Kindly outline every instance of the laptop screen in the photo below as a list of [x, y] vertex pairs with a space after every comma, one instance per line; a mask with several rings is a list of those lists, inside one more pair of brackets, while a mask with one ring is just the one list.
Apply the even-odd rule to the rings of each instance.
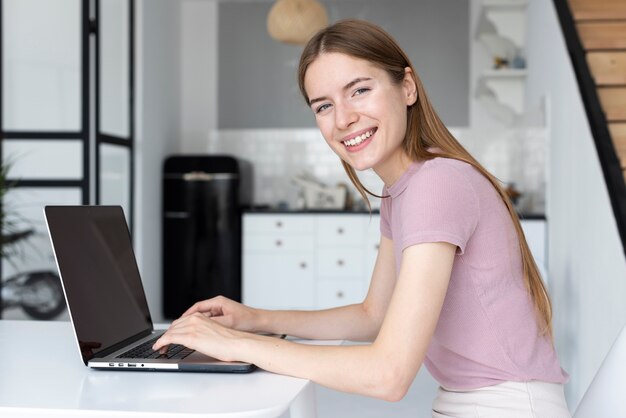
[[131, 243], [129, 232], [122, 209], [118, 206], [46, 206], [45, 212], [49, 230], [66, 296], [71, 316], [85, 363], [99, 352], [138, 334], [152, 329], [152, 322]]

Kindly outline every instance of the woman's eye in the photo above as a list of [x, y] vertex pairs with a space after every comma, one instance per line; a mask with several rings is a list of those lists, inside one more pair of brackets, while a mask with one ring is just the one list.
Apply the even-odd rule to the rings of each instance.
[[325, 110], [330, 107], [330, 104], [322, 104], [322, 105], [318, 107], [315, 109], [315, 113], [319, 113], [324, 111]]
[[355, 90], [354, 95], [360, 95], [370, 90], [371, 89], [367, 88], [363, 87], [364, 88], [357, 88], [359, 89]]

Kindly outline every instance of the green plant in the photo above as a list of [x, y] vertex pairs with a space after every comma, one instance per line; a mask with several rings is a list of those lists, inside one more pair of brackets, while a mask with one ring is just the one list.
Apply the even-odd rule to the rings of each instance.
[[19, 249], [15, 244], [33, 234], [33, 229], [24, 229], [20, 230], [21, 219], [18, 213], [12, 209], [9, 205], [6, 197], [15, 186], [16, 182], [8, 179], [8, 174], [10, 167], [10, 163], [0, 163], [0, 258], [5, 258], [9, 260], [15, 255], [19, 254]]
[[19, 307], [33, 319], [50, 319], [55, 317], [65, 310], [62, 287], [58, 276], [54, 271], [25, 269], [23, 265], [16, 264], [16, 259], [24, 260], [26, 245], [37, 251], [37, 247], [25, 239], [35, 233], [31, 223], [15, 206], [16, 199], [6, 198], [17, 185], [17, 181], [10, 180], [8, 176], [10, 164], [0, 162], [0, 260], [6, 260], [12, 267], [13, 272], [7, 277], [0, 278], [0, 316], [4, 309]]

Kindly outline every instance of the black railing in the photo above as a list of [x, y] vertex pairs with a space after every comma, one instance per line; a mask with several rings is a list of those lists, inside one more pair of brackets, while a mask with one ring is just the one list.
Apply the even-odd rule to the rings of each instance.
[[602, 170], [609, 194], [610, 200], [624, 251], [626, 254], [626, 186], [620, 162], [609, 131], [607, 120], [599, 99], [595, 82], [591, 74], [586, 58], [586, 54], [582, 44], [567, 0], [553, 0], [575, 73]]

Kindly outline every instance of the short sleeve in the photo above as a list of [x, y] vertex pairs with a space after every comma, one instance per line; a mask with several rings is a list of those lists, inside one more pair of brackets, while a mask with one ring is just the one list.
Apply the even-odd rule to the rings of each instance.
[[412, 178], [407, 187], [400, 211], [401, 233], [400, 241], [402, 250], [412, 245], [428, 242], [448, 242], [458, 247], [457, 254], [463, 254], [466, 246], [477, 225], [479, 217], [479, 204], [477, 195], [469, 179], [469, 170], [476, 170], [468, 164], [454, 160], [437, 159], [427, 164]]

